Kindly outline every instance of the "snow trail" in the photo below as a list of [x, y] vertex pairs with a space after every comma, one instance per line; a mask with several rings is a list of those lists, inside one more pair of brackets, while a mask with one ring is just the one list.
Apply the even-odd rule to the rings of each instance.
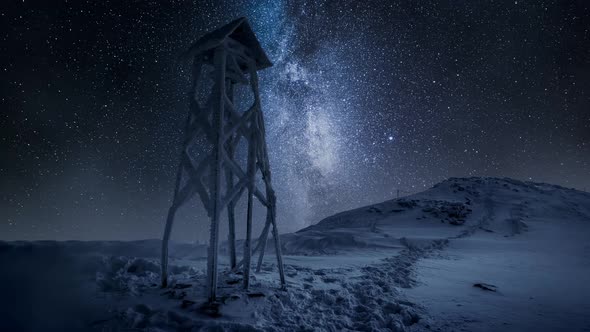
[[[480, 230], [486, 230], [495, 217], [493, 197], [490, 188], [485, 188], [480, 199], [483, 212], [476, 222], [468, 226], [458, 234], [425, 242], [415, 243], [410, 239], [404, 237], [399, 240], [405, 248], [396, 255], [384, 259], [379, 263], [361, 268], [362, 275], [352, 279], [341, 278], [350, 271], [343, 269], [334, 269], [314, 272], [325, 273], [334, 276], [333, 280], [339, 280], [340, 287], [328, 288], [316, 287], [312, 284], [307, 284], [302, 288], [290, 287], [289, 291], [271, 299], [272, 304], [266, 313], [261, 315], [271, 318], [264, 327], [276, 327], [280, 330], [327, 331], [411, 331], [429, 330], [431, 323], [425, 308], [408, 301], [398, 288], [410, 288], [417, 285], [416, 264], [420, 259], [441, 255], [452, 240], [471, 236]], [[376, 229], [377, 221], [372, 221], [372, 229]], [[296, 270], [302, 271], [301, 267], [291, 266]]]

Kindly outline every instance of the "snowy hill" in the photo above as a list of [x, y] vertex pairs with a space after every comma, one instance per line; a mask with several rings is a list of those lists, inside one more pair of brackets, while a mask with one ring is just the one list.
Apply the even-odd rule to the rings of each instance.
[[586, 331], [590, 330], [590, 233], [590, 194], [552, 185], [493, 178], [452, 178], [418, 194], [336, 214], [295, 233], [281, 235], [289, 290], [279, 290], [273, 254], [266, 255], [261, 272], [255, 275], [249, 293], [236, 286], [242, 276], [227, 271], [227, 260], [221, 260], [220, 291], [223, 304], [218, 317], [211, 317], [199, 307], [204, 301], [206, 247], [178, 244], [172, 246], [172, 280], [168, 290], [158, 288], [160, 242], [156, 240], [129, 242], [20, 242], [0, 243], [0, 292], [5, 300], [0, 303], [0, 330], [115, 330], [123, 328], [151, 329], [164, 331], [216, 329], [254, 331], [499, 331]]
[[340, 213], [324, 219], [317, 224], [285, 236], [283, 243], [285, 252], [296, 254], [323, 253], [335, 252], [348, 248], [376, 248], [399, 247], [400, 239], [410, 235], [415, 240], [457, 236], [466, 233], [472, 232], [478, 229], [507, 236], [513, 236], [527, 230], [528, 223], [542, 217], [566, 223], [570, 220], [590, 220], [590, 194], [583, 192], [554, 185], [519, 181], [506, 178], [452, 178], [438, 184], [426, 191], [400, 199], [392, 200]]

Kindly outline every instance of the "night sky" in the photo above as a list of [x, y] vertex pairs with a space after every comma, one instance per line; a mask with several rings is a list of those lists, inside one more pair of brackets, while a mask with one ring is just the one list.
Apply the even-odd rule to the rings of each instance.
[[[403, 195], [417, 192], [451, 176], [505, 176], [590, 190], [590, 4], [586, 1], [290, 1], [284, 0], [248, 1], [7, 1], [0, 2], [1, 41], [0, 46], [0, 128], [1, 160], [0, 239], [137, 239], [160, 238], [172, 196], [184, 122], [188, 109], [186, 94], [190, 84], [190, 64], [180, 61], [178, 56], [203, 34], [240, 16], [247, 16], [274, 66], [259, 73], [273, 179], [278, 199], [278, 220], [281, 232], [294, 231], [339, 211], [395, 198], [399, 189]], [[203, 241], [207, 239], [208, 221], [196, 201], [182, 211], [172, 237], [178, 241]]]

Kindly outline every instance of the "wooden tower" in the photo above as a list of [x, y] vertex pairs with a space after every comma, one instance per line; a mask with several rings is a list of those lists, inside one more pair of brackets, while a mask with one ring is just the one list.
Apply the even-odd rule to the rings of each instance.
[[[279, 236], [276, 221], [276, 198], [272, 187], [263, 116], [260, 103], [257, 71], [272, 66], [246, 19], [240, 18], [200, 38], [186, 54], [193, 59], [193, 82], [189, 93], [190, 107], [172, 204], [169, 210], [162, 245], [162, 287], [167, 287], [168, 244], [176, 211], [197, 193], [210, 218], [210, 237], [208, 251], [207, 278], [208, 296], [210, 303], [216, 300], [218, 262], [219, 228], [222, 213], [226, 208], [229, 227], [228, 243], [231, 269], [236, 270], [243, 267], [243, 287], [248, 289], [252, 254], [259, 251], [257, 271], [261, 266], [269, 231], [272, 229], [281, 285], [285, 287], [285, 281]], [[246, 231], [243, 260], [236, 261], [235, 206], [245, 190], [247, 194]], [[266, 222], [255, 249], [251, 248], [253, 201], [256, 197], [267, 210]], [[254, 102], [246, 111], [240, 112], [234, 102], [234, 88], [237, 84], [251, 87]], [[247, 163], [245, 171], [235, 159], [237, 145], [241, 139], [247, 140]], [[261, 172], [264, 185], [264, 192], [256, 187], [256, 173]], [[209, 79], [212, 84], [202, 84]], [[200, 102], [203, 95], [205, 102]]]

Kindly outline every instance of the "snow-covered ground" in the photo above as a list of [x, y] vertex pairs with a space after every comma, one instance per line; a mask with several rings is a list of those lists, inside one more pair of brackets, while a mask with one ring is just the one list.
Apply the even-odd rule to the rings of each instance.
[[204, 246], [172, 244], [172, 281], [167, 289], [159, 288], [159, 241], [113, 242], [0, 242], [0, 331], [29, 331], [68, 330], [113, 331], [130, 328], [154, 331], [228, 330], [257, 331], [590, 331], [590, 194], [551, 185], [492, 178], [448, 179], [423, 193], [337, 214], [303, 230], [282, 236], [288, 290], [280, 290], [273, 252], [267, 253], [261, 272], [254, 274], [251, 290], [241, 290], [241, 275], [229, 272], [227, 258], [222, 256], [219, 285], [220, 303], [218, 310], [205, 306], [205, 274], [206, 250]]

